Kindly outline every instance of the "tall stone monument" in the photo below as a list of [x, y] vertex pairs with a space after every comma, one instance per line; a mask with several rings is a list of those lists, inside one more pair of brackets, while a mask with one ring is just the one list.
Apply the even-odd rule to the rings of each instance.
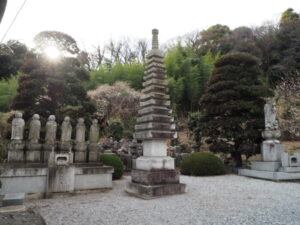
[[12, 121], [12, 128], [11, 141], [9, 145], [8, 146], [8, 162], [24, 162], [24, 150], [23, 152], [25, 145], [23, 140], [24, 134], [25, 122], [23, 118], [22, 119], [23, 115], [21, 112], [17, 112], [15, 113], [15, 117]]
[[49, 156], [52, 150], [54, 151], [56, 148], [56, 142], [57, 126], [57, 122], [55, 121], [56, 119], [54, 115], [50, 115], [46, 124], [46, 130], [45, 143], [43, 146], [44, 151], [43, 152], [43, 162], [48, 162]]
[[38, 114], [34, 114], [30, 123], [29, 128], [29, 141], [26, 146], [27, 146], [26, 153], [25, 151], [26, 158], [26, 162], [33, 162], [40, 163], [41, 161], [41, 146], [42, 146], [39, 142], [40, 138], [40, 134], [41, 126], [40, 117]]
[[135, 129], [135, 138], [143, 141], [143, 156], [136, 159], [136, 168], [131, 171], [132, 181], [127, 184], [126, 191], [131, 194], [147, 199], [172, 194], [177, 194], [185, 192], [186, 185], [179, 182], [179, 175], [175, 168], [174, 159], [167, 156], [167, 140], [176, 138], [175, 126], [173, 123], [174, 120], [171, 115], [169, 96], [167, 94], [167, 88], [164, 71], [163, 58], [163, 53], [159, 50], [158, 37], [158, 29], [152, 29], [152, 49], [147, 56], [147, 63], [142, 92], [143, 94], [140, 100], [140, 106], [139, 115]]
[[86, 127], [84, 123], [84, 119], [83, 118], [79, 118], [76, 126], [76, 130], [75, 147], [75, 162], [86, 162], [87, 154], [86, 149], [87, 151], [87, 146], [85, 140], [85, 135]]
[[99, 149], [99, 144], [98, 146], [99, 138], [99, 133], [100, 129], [99, 127], [98, 120], [97, 119], [93, 119], [92, 124], [89, 131], [89, 138], [88, 153], [89, 157], [88, 161], [91, 162], [96, 162], [98, 161]]

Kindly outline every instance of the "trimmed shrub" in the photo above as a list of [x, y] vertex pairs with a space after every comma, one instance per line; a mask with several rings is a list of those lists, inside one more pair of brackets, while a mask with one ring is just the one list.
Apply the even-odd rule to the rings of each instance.
[[185, 175], [200, 176], [208, 176], [225, 174], [225, 167], [223, 163], [220, 158], [219, 158], [213, 154], [208, 152], [194, 152], [183, 159], [181, 163], [181, 173]]
[[114, 167], [113, 180], [120, 179], [122, 177], [124, 168], [123, 162], [121, 160], [118, 156], [111, 154], [101, 154], [100, 159], [101, 162], [106, 165]]

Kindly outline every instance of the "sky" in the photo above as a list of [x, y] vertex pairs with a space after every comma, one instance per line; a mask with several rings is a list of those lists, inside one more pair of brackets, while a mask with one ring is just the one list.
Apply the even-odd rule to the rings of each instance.
[[[164, 43], [169, 40], [193, 31], [205, 29], [215, 24], [222, 24], [227, 25], [232, 29], [241, 26], [258, 26], [267, 21], [276, 22], [278, 21], [282, 12], [289, 8], [294, 8], [298, 13], [300, 10], [299, 0], [183, 0], [81, 0], [27, 0], [27, 1], [4, 41], [11, 39], [15, 39], [24, 42], [33, 48], [32, 38], [41, 31], [49, 30], [53, 30], [65, 32], [75, 38], [81, 48], [88, 49], [99, 44], [102, 45], [111, 39], [116, 40], [128, 37], [132, 39], [137, 39], [142, 38], [150, 40], [151, 36], [151, 29], [158, 28], [160, 32], [159, 37], [160, 43]], [[0, 41], [6, 31], [24, 0], [8, 0], [6, 11], [0, 27]]]

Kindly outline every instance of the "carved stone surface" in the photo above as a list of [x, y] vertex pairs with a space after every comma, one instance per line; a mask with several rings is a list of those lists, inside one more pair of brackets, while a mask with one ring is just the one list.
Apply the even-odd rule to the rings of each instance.
[[60, 149], [64, 151], [69, 151], [72, 146], [71, 141], [72, 130], [72, 126], [70, 122], [70, 117], [66, 116], [64, 119], [64, 120], [61, 127], [61, 138]]
[[90, 128], [89, 135], [89, 142], [92, 143], [98, 143], [99, 139], [99, 129], [98, 120], [96, 119], [94, 119]]
[[76, 127], [76, 135], [75, 144], [76, 142], [75, 149], [75, 162], [86, 162], [87, 156], [87, 151], [86, 153], [87, 146], [85, 140], [85, 132], [86, 128], [84, 123], [84, 119], [83, 118], [79, 118]]
[[264, 106], [265, 120], [265, 126], [266, 130], [277, 130], [278, 128], [278, 120], [276, 118], [277, 111], [275, 103], [271, 103], [270, 99]]
[[34, 144], [35, 144], [39, 143], [40, 135], [41, 124], [40, 120], [40, 116], [38, 114], [34, 114], [30, 123], [29, 132], [29, 143]]
[[25, 122], [22, 117], [23, 117], [23, 114], [20, 112], [16, 112], [15, 115], [15, 117], [12, 122], [12, 129], [11, 140], [14, 141], [22, 141], [23, 139], [24, 132]]
[[46, 124], [46, 130], [45, 143], [48, 145], [55, 145], [56, 143], [56, 136], [57, 128], [57, 124], [55, 120], [56, 119], [54, 115], [50, 115]]

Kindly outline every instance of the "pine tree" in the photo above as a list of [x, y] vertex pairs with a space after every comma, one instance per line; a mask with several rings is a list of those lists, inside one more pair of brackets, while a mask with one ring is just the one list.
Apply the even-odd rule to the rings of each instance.
[[236, 160], [236, 165], [240, 166], [242, 162], [241, 155], [245, 153], [247, 157], [254, 154], [258, 151], [261, 140], [261, 131], [264, 125], [264, 115], [263, 110], [265, 102], [264, 97], [271, 95], [271, 92], [263, 86], [259, 79], [261, 72], [259, 68], [259, 64], [258, 59], [251, 55], [246, 53], [240, 53], [236, 52], [225, 55], [216, 61], [214, 70], [212, 76], [205, 93], [200, 101], [201, 107], [200, 127], [199, 131], [203, 137], [207, 137], [206, 142], [210, 144], [210, 151], [217, 152], [231, 153], [232, 157]]

